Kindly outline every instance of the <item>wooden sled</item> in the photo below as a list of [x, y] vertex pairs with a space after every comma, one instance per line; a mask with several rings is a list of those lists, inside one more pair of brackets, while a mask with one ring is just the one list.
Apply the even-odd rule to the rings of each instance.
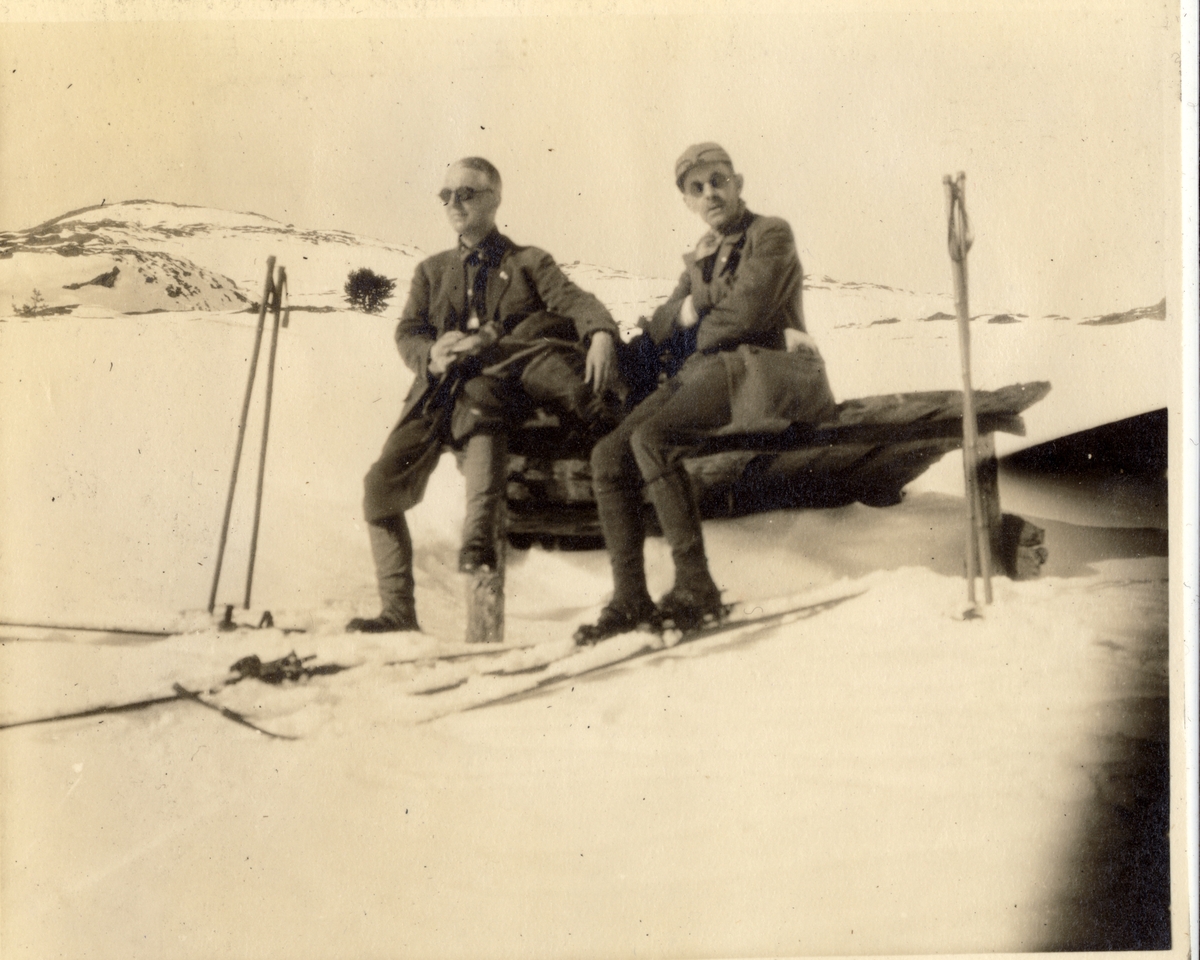
[[[834, 507], [856, 502], [882, 507], [900, 502], [902, 489], [944, 455], [962, 447], [962, 394], [954, 390], [878, 396], [849, 400], [838, 405], [834, 419], [818, 426], [797, 425], [780, 434], [741, 434], [711, 438], [685, 460], [705, 518], [741, 516], [773, 509]], [[510, 439], [508, 538], [513, 545], [523, 547], [538, 542], [548, 546], [591, 547], [600, 534], [591, 487], [587, 444], [561, 428], [554, 417], [539, 417]], [[1051, 385], [1039, 382], [975, 392], [982, 461], [995, 461], [993, 433], [1025, 434], [1020, 413], [1046, 396]]]
[[[955, 390], [873, 396], [839, 403], [832, 420], [817, 425], [797, 424], [781, 433], [727, 435], [711, 438], [684, 459], [705, 519], [741, 516], [774, 509], [835, 507], [857, 502], [879, 507], [900, 503], [902, 489], [947, 453], [963, 446], [962, 393]], [[511, 436], [506, 518], [507, 543], [523, 550], [534, 544], [569, 549], [600, 549], [603, 545], [591, 485], [588, 440], [563, 428], [553, 415], [540, 414]], [[1048, 395], [1050, 383], [1034, 382], [974, 393], [978, 426], [979, 480], [996, 566], [1013, 579], [1036, 578], [1047, 556], [1040, 528], [1000, 510], [994, 432], [1025, 435], [1021, 412]], [[468, 607], [480, 614], [468, 626], [468, 640], [502, 640], [503, 576], [502, 570], [468, 586]], [[647, 529], [657, 530], [653, 509], [645, 507]]]

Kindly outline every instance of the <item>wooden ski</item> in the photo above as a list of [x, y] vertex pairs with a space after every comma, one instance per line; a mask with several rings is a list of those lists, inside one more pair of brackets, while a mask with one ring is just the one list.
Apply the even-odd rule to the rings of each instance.
[[190, 690], [177, 683], [172, 686], [178, 697], [189, 700], [216, 712], [228, 719], [238, 724], [246, 727], [270, 738], [286, 740], [298, 740], [298, 737], [273, 732], [258, 726], [240, 713], [207, 700], [200, 696], [198, 692]]

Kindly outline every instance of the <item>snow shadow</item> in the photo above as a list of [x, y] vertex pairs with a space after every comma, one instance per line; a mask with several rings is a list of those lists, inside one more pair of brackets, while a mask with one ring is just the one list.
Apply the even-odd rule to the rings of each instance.
[[1090, 796], [1078, 815], [1079, 831], [1059, 879], [1061, 898], [1046, 949], [1069, 951], [1132, 950], [1166, 950], [1172, 946], [1170, 887], [1170, 761], [1168, 672], [1169, 636], [1167, 622], [1166, 583], [1142, 584], [1128, 619], [1117, 617], [1115, 622], [1097, 622], [1097, 643], [1105, 647], [1121, 692], [1100, 710], [1093, 736], [1093, 759], [1084, 765], [1092, 786]]
[[1099, 572], [1095, 564], [1109, 560], [1132, 560], [1150, 558], [1167, 558], [1168, 552], [1169, 531], [1163, 529], [1145, 528], [1115, 528], [1093, 527], [1029, 517], [1031, 522], [1046, 529], [1045, 540], [1049, 553], [1049, 558], [1043, 568], [1043, 576], [1066, 578], [1087, 577]]

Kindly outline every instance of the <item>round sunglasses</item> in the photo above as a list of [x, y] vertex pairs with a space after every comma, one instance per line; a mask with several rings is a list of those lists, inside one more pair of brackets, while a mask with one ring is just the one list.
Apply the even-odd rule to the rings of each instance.
[[448, 188], [442, 189], [437, 195], [443, 205], [449, 206], [452, 201], [459, 203], [470, 203], [477, 195], [493, 192], [492, 188], [476, 188], [465, 186], [452, 190]]
[[686, 183], [685, 187], [687, 191], [694, 196], [699, 196], [703, 194], [705, 184], [707, 184], [715, 190], [721, 189], [727, 185], [732, 178], [723, 172], [715, 171], [705, 180], [693, 180]]

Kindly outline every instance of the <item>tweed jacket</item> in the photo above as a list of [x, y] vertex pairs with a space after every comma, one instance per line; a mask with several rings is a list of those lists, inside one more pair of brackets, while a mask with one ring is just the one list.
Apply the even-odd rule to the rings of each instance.
[[[784, 331], [789, 328], [806, 333], [802, 307], [802, 271], [789, 225], [782, 219], [756, 215], [743, 208], [742, 215], [721, 233], [710, 231], [684, 259], [686, 267], [671, 298], [656, 310], [647, 332], [657, 345], [671, 341], [671, 350], [685, 355], [674, 357], [676, 375], [683, 379], [724, 378], [729, 390], [732, 420], [713, 434], [778, 432], [797, 422], [818, 422], [831, 415], [835, 406], [824, 363], [814, 342], [807, 336], [792, 352], [787, 352]], [[689, 330], [679, 328], [680, 306], [689, 294], [701, 320]]]
[[[526, 340], [548, 337], [585, 341], [596, 331], [607, 331], [619, 342], [618, 326], [599, 300], [570, 281], [547, 252], [535, 247], [518, 245], [494, 229], [479, 245], [488, 269], [482, 317], [499, 337]], [[439, 379], [428, 372], [430, 350], [438, 337], [451, 330], [467, 330], [468, 318], [464, 263], [459, 249], [451, 249], [430, 257], [415, 268], [409, 294], [394, 335], [404, 362], [416, 375], [402, 412], [402, 420], [417, 406]]]
[[701, 321], [695, 329], [695, 351], [706, 354], [735, 348], [744, 343], [772, 349], [784, 349], [784, 329], [805, 330], [802, 306], [802, 271], [789, 224], [780, 218], [756, 215], [743, 207], [742, 215], [721, 233], [711, 231], [702, 238], [696, 249], [684, 256], [685, 268], [673, 293], [654, 313], [647, 331], [656, 344], [665, 342], [677, 328], [682, 302], [690, 294]]

